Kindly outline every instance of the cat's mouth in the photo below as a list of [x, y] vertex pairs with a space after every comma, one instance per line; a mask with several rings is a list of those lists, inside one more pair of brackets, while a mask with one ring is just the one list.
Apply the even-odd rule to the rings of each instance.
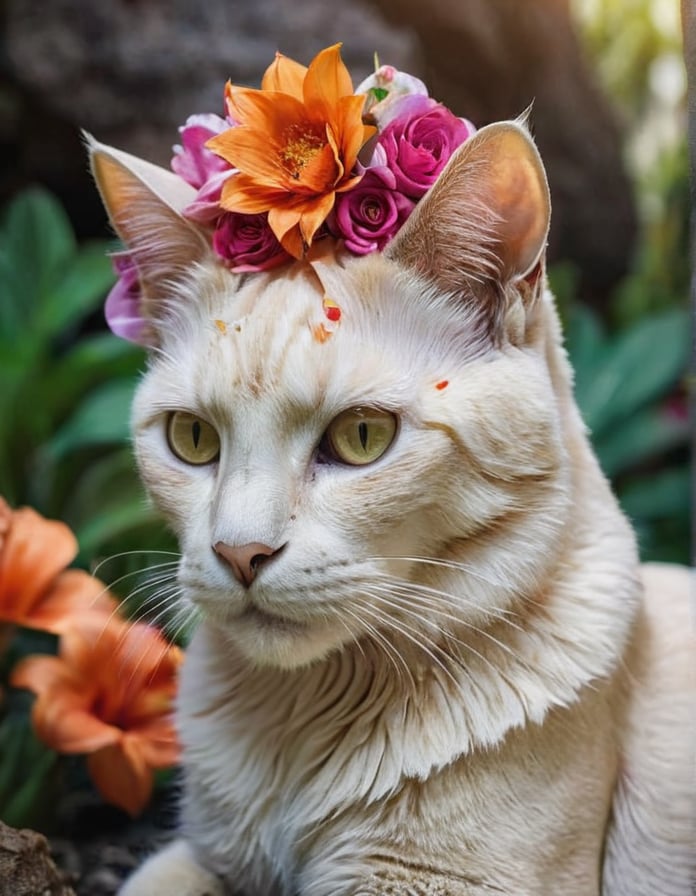
[[304, 631], [307, 623], [275, 614], [259, 608], [257, 605], [249, 604], [237, 619], [257, 626], [267, 631], [271, 630], [275, 632], [284, 632], [291, 633]]

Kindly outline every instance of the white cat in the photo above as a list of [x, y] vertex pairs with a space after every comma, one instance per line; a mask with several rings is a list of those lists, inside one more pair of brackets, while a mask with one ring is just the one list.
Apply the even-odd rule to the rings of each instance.
[[[203, 617], [187, 653], [178, 708], [186, 780], [180, 838], [147, 861], [125, 886], [121, 896], [320, 896], [396, 894], [566, 896], [688, 896], [694, 871], [694, 649], [684, 569], [653, 566], [639, 570], [633, 535], [597, 465], [572, 395], [572, 379], [543, 268], [551, 205], [542, 163], [523, 125], [513, 122], [490, 125], [465, 142], [385, 252], [361, 258], [329, 255], [264, 273], [233, 275], [213, 258], [207, 237], [179, 214], [194, 192], [172, 173], [92, 142], [93, 170], [114, 225], [138, 261], [155, 348], [136, 397], [133, 420], [137, 458], [144, 482], [181, 540], [180, 599]], [[328, 321], [322, 305], [327, 297], [340, 308], [340, 320]]]

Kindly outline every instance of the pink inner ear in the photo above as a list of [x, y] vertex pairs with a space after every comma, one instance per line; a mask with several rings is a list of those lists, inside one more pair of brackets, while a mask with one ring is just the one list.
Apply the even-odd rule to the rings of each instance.
[[541, 259], [540, 259], [523, 279], [532, 289], [535, 289], [542, 275], [543, 269], [543, 265]]

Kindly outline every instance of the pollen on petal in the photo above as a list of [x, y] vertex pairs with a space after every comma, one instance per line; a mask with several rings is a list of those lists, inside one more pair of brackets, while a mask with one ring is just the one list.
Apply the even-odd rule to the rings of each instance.
[[449, 385], [449, 381], [447, 380], [442, 380], [436, 384], [435, 388], [440, 391], [445, 389]]
[[227, 335], [227, 327], [224, 321], [218, 319], [214, 319], [214, 324], [218, 330], [222, 335]]

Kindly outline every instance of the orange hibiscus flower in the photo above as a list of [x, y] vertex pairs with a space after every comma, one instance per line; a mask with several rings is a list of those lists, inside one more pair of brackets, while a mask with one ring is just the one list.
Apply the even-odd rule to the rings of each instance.
[[31, 656], [20, 662], [12, 672], [12, 686], [33, 690], [38, 695], [33, 707], [33, 720], [37, 736], [52, 749], [65, 754], [88, 754], [87, 762], [90, 775], [104, 799], [135, 816], [145, 807], [152, 793], [154, 769], [169, 767], [176, 763], [180, 753], [170, 713], [176, 690], [176, 674], [183, 652], [168, 643], [155, 628], [141, 623], [130, 624], [113, 618], [108, 623], [93, 616], [77, 623], [62, 635], [58, 656]]
[[32, 509], [27, 507], [12, 511], [5, 501], [0, 497], [0, 622], [11, 623], [41, 629], [60, 634], [75, 616], [94, 611], [102, 615], [114, 613], [117, 601], [111, 596], [103, 583], [82, 570], [64, 570], [77, 554], [77, 539], [63, 522], [46, 519]]
[[307, 68], [279, 54], [263, 76], [261, 91], [226, 84], [225, 92], [228, 115], [238, 124], [213, 138], [205, 144], [239, 171], [226, 180], [222, 190], [221, 206], [228, 211], [251, 214], [268, 212], [269, 225], [285, 249], [296, 258], [301, 258], [334, 205], [336, 193], [351, 189], [361, 178], [353, 170], [360, 150], [377, 128], [363, 124], [364, 95], [354, 95], [351, 78], [340, 57], [340, 43], [321, 51]]

